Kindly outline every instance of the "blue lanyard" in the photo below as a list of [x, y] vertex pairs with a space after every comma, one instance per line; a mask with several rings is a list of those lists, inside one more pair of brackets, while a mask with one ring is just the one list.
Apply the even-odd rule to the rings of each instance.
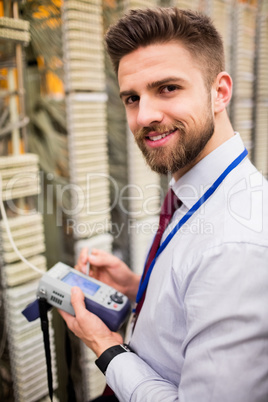
[[247, 156], [248, 152], [245, 148], [244, 150], [224, 171], [205, 193], [201, 197], [192, 207], [181, 219], [178, 223], [169, 234], [163, 242], [159, 248], [154, 259], [151, 264], [143, 281], [142, 279], [141, 279], [136, 299], [136, 304], [141, 300], [144, 293], [147, 287], [149, 280], [151, 274], [155, 264], [157, 258], [164, 250], [175, 235], [180, 229], [190, 218], [207, 200], [215, 191], [230, 172], [238, 166], [243, 159]]

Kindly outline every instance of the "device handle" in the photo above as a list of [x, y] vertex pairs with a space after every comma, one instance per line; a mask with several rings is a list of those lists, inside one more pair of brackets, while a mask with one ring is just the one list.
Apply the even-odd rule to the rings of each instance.
[[47, 367], [47, 379], [48, 383], [49, 395], [52, 402], [53, 400], [53, 379], [52, 374], [51, 353], [50, 347], [49, 332], [48, 311], [50, 308], [50, 306], [44, 298], [40, 298], [38, 299], [39, 307], [41, 326], [41, 328], [43, 332], [43, 337]]

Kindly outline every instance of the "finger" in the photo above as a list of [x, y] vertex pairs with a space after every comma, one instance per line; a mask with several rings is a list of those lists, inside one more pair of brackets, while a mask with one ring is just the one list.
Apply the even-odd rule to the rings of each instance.
[[58, 309], [57, 309], [59, 313], [65, 321], [70, 317], [72, 317], [70, 314], [62, 310]]
[[93, 249], [91, 253], [88, 258], [90, 264], [94, 265], [97, 267], [106, 266], [108, 265], [109, 266], [112, 264], [113, 260], [113, 255], [106, 252], [102, 250]]
[[87, 263], [88, 257], [88, 249], [87, 247], [83, 247], [81, 251], [78, 259], [78, 263], [79, 265], [81, 264], [83, 265]]
[[86, 267], [88, 260], [88, 249], [89, 248], [85, 247], [81, 250], [77, 263], [74, 268], [82, 272], [86, 269]]
[[77, 317], [85, 312], [86, 308], [85, 309], [84, 295], [82, 291], [79, 287], [76, 286], [71, 289], [71, 303], [74, 309], [75, 315]]
[[98, 274], [99, 270], [98, 272], [99, 269], [92, 265], [90, 265], [90, 267], [89, 276], [97, 279]]

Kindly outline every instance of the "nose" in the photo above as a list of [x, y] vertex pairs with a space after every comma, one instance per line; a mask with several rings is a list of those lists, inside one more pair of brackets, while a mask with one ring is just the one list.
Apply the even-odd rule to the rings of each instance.
[[141, 127], [147, 127], [153, 124], [162, 122], [163, 118], [163, 113], [157, 102], [149, 97], [141, 97], [139, 101], [139, 108], [137, 118], [137, 124]]

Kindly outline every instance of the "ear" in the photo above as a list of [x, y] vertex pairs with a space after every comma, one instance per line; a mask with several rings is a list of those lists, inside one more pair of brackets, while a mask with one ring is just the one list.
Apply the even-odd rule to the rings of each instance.
[[230, 101], [232, 94], [232, 80], [230, 76], [227, 72], [223, 72], [219, 73], [213, 85], [212, 92], [213, 90], [214, 111], [215, 113], [219, 113], [226, 109]]

